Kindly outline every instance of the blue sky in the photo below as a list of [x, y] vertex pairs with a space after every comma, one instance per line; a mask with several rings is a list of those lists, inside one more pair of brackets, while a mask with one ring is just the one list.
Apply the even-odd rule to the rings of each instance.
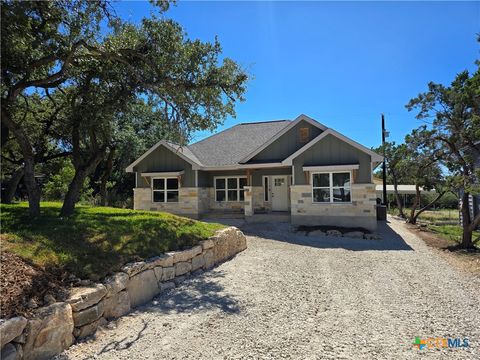
[[[237, 61], [254, 77], [249, 83], [245, 102], [237, 105], [237, 119], [228, 118], [218, 131], [237, 123], [278, 119], [292, 119], [304, 113], [367, 146], [377, 146], [380, 142], [380, 113], [385, 113], [388, 129], [391, 133], [391, 140], [401, 141], [406, 134], [421, 124], [404, 106], [412, 97], [425, 90], [429, 81], [447, 84], [463, 69], [475, 70], [474, 60], [479, 58], [480, 47], [475, 35], [480, 33], [480, 2], [196, 2], [179, 1], [166, 15], [182, 24], [190, 38], [212, 41], [217, 34], [225, 55]], [[122, 2], [115, 5], [118, 15], [135, 22], [149, 14], [150, 6], [148, 2]], [[197, 133], [196, 141], [210, 134]]]

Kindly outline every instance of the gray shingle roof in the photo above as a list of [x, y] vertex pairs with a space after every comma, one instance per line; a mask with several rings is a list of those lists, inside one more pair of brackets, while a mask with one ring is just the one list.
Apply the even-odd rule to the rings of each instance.
[[188, 148], [203, 166], [220, 166], [237, 165], [240, 160], [269, 140], [284, 128], [290, 124], [290, 120], [273, 121], [239, 124], [188, 146]]

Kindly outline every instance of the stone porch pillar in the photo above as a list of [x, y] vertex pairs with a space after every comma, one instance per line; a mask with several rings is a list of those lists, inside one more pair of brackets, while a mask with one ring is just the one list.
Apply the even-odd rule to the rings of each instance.
[[253, 208], [253, 191], [252, 186], [244, 186], [244, 213], [245, 217], [253, 216], [254, 213]]

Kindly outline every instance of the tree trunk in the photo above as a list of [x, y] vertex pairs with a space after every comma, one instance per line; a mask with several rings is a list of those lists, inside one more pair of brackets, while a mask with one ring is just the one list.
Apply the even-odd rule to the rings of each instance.
[[28, 192], [29, 210], [30, 215], [35, 217], [40, 215], [40, 204], [41, 192], [35, 178], [35, 174], [34, 169], [35, 165], [34, 161], [33, 156], [31, 158], [27, 157], [24, 157], [25, 164], [24, 167], [24, 176], [23, 180]]
[[13, 203], [12, 202], [14, 197], [19, 183], [24, 175], [24, 167], [20, 167], [15, 170], [7, 184], [7, 187], [3, 197], [2, 196], [1, 202], [7, 204]]
[[460, 246], [462, 248], [469, 249], [474, 248], [473, 241], [473, 230], [468, 226], [463, 226], [462, 240]]
[[469, 192], [463, 192], [462, 199], [461, 211], [462, 215], [462, 228], [463, 226], [462, 240], [460, 244], [460, 248], [470, 249], [475, 247], [473, 243], [472, 238], [473, 231], [475, 227], [475, 222], [471, 222], [469, 207]]
[[14, 135], [20, 147], [24, 160], [24, 182], [28, 192], [29, 210], [30, 216], [36, 217], [40, 215], [40, 201], [41, 191], [35, 179], [35, 162], [34, 151], [26, 134], [23, 128], [12, 120], [10, 114], [6, 109], [7, 105], [3, 102], [2, 107], [2, 120], [4, 123]]
[[399, 216], [404, 219], [406, 218], [406, 217], [403, 211], [403, 204], [401, 200], [400, 195], [398, 192], [398, 182], [395, 175], [394, 177], [393, 175], [394, 191], [395, 197], [397, 205], [397, 207], [399, 211]]
[[60, 215], [64, 217], [72, 215], [74, 211], [75, 205], [78, 200], [81, 191], [84, 184], [85, 179], [87, 175], [86, 171], [82, 170], [76, 170], [74, 177], [69, 185], [68, 191], [65, 196]]
[[416, 194], [414, 203], [412, 206], [412, 207], [409, 218], [407, 219], [407, 223], [414, 224], [416, 224], [417, 216], [415, 216], [416, 209], [417, 207], [420, 203], [420, 199], [421, 195], [420, 190], [418, 185], [416, 185]]
[[70, 185], [64, 200], [62, 208], [60, 214], [63, 217], [71, 216], [74, 211], [75, 205], [79, 198], [82, 187], [86, 178], [96, 167], [105, 155], [105, 149], [100, 150], [87, 160], [86, 163], [80, 166], [75, 166], [75, 174]]
[[413, 223], [415, 224], [417, 219], [418, 219], [419, 215], [432, 206], [446, 193], [445, 191], [440, 193], [439, 194], [435, 199], [428, 204], [422, 208], [415, 214]]
[[106, 206], [108, 201], [107, 200], [107, 183], [110, 176], [112, 172], [113, 166], [113, 160], [115, 153], [115, 149], [111, 149], [108, 156], [106, 163], [106, 166], [100, 182], [100, 191], [99, 189], [100, 197], [100, 205], [102, 206]]

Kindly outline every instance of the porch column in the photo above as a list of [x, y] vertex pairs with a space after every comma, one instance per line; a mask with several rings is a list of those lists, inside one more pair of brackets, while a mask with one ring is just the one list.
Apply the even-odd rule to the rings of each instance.
[[253, 216], [254, 213], [253, 208], [253, 197], [252, 186], [244, 186], [244, 214], [246, 217], [251, 216]]

